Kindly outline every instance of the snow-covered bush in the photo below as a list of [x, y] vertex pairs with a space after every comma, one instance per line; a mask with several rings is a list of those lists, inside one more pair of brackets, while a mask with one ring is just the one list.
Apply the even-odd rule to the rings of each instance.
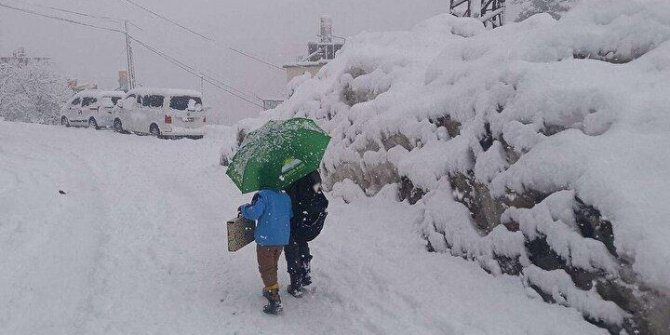
[[65, 101], [72, 93], [68, 88], [66, 80], [55, 72], [49, 64], [34, 62], [24, 66], [15, 66], [8, 64], [0, 64], [0, 116], [9, 121], [14, 121], [49, 124], [57, 122], [59, 117], [60, 109]]
[[398, 197], [424, 209], [420, 229], [430, 249], [475, 261], [493, 275], [518, 275], [546, 301], [576, 308], [590, 321], [614, 333], [665, 334], [670, 326], [670, 226], [667, 219], [670, 215], [670, 146], [670, 94], [670, 2], [659, 0], [582, 1], [557, 21], [546, 13], [489, 31], [475, 20], [444, 15], [430, 19], [407, 32], [365, 33], [350, 39], [340, 55], [313, 78], [303, 78], [288, 101], [258, 119], [239, 125], [245, 132], [269, 118], [312, 117], [333, 137], [323, 162], [324, 185], [351, 201], [354, 183], [370, 196], [388, 184], [398, 183]]

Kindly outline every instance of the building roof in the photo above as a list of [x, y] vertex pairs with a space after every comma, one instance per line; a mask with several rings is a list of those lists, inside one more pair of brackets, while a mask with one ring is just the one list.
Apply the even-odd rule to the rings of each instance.
[[328, 63], [328, 60], [319, 60], [321, 61], [311, 62], [312, 61], [297, 62], [283, 65], [283, 68], [305, 67], [319, 67], [324, 65]]

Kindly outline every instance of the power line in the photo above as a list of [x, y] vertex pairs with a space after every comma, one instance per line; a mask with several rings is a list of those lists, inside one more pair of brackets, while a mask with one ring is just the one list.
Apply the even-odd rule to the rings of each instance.
[[220, 85], [224, 86], [228, 89], [242, 95], [255, 96], [254, 94], [249, 92], [245, 92], [236, 88], [231, 85], [224, 82], [208, 74], [204, 73], [189, 65], [179, 60], [174, 57], [168, 55], [167, 53], [149, 45], [147, 43], [137, 39], [136, 37], [129, 35], [129, 38], [134, 41], [146, 48], [150, 51], [159, 55], [173, 63], [179, 65], [179, 67], [199, 77], [203, 77], [215, 82]]
[[[165, 16], [139, 4], [132, 0], [122, 0], [133, 5], [143, 10], [176, 26], [186, 31], [202, 38], [206, 40], [215, 43], [219, 43], [212, 38], [205, 35], [183, 25]], [[266, 61], [259, 58], [241, 50], [230, 47], [226, 48], [246, 57], [279, 70], [283, 71], [283, 68], [279, 66]]]
[[[210, 84], [246, 102], [262, 108], [264, 106], [241, 95], [244, 94], [248, 94], [207, 74], [205, 74], [167, 54], [130, 35], [126, 35], [132, 40], [139, 44], [148, 50], [160, 56], [185, 71], [193, 75], [201, 78]], [[82, 22], [61, 17], [42, 13], [28, 9], [11, 6], [0, 2], [0, 7], [2, 7], [33, 15], [65, 22], [97, 29], [125, 34], [127, 33], [118, 29], [99, 26]]]
[[248, 54], [240, 50], [230, 47], [228, 48], [233, 51], [249, 58], [257, 61], [270, 66], [278, 69], [283, 71], [283, 68], [276, 65], [263, 60], [256, 57]]
[[[189, 32], [209, 41], [214, 42], [214, 40], [183, 25], [171, 19], [137, 3], [131, 0], [124, 0], [132, 5], [152, 14], [153, 15], [164, 20], [181, 28]], [[246, 92], [240, 91], [232, 86], [221, 81], [213, 77], [203, 74], [205, 76], [212, 80], [217, 82], [221, 85], [225, 86], [232, 90], [237, 92], [240, 94], [249, 94]], [[235, 51], [244, 55], [248, 57], [253, 57], [246, 54], [242, 51], [237, 50], [233, 49]], [[191, 67], [189, 67], [191, 71], [196, 72], [198, 71]], [[270, 65], [273, 65], [258, 59], [256, 61], [260, 61]], [[187, 66], [187, 64], [181, 63], [182, 66]], [[136, 42], [140, 43], [140, 42], [133, 38]], [[147, 47], [146, 45], [143, 46]]]
[[155, 16], [171, 23], [189, 32], [207, 40], [212, 41], [214, 41], [212, 39], [187, 27], [167, 17], [149, 9], [131, 0], [124, 0], [124, 1], [145, 11]]
[[256, 95], [252, 92], [248, 92], [242, 91], [236, 88], [231, 85], [224, 82], [212, 76], [205, 73], [201, 73], [201, 77], [202, 76], [211, 80], [215, 81], [221, 85], [228, 87], [229, 89], [234, 91], [240, 94], [256, 98]]
[[51, 6], [47, 6], [38, 4], [31, 2], [26, 2], [26, 4], [32, 6], [51, 10], [60, 12], [89, 18], [107, 20], [119, 24], [126, 22], [131, 25], [142, 31], [145, 29], [132, 22], [127, 20], [123, 20], [118, 18], [107, 16], [96, 15], [79, 11], [75, 11]]
[[120, 33], [124, 33], [121, 30], [113, 28], [99, 26], [91, 24], [73, 20], [57, 16], [41, 13], [28, 9], [21, 8], [8, 5], [4, 3], [0, 3], [0, 7], [2, 7], [18, 11], [25, 13], [43, 17], [61, 21], [97, 29]]
[[[248, 103], [255, 105], [255, 106], [263, 108], [264, 106], [237, 93], [232, 91], [234, 90], [240, 92], [242, 92], [225, 83], [224, 83], [213, 77], [199, 73], [196, 69], [159, 50], [131, 36], [130, 38], [134, 41], [148, 50], [154, 53], [170, 62], [185, 71], [190, 73], [195, 76], [203, 78], [203, 80], [216, 87]], [[225, 87], [224, 86], [230, 87], [230, 89]]]
[[113, 22], [120, 23], [124, 21], [117, 18], [106, 16], [96, 15], [82, 12], [49, 6], [38, 4], [31, 2], [23, 2], [31, 6], [32, 6], [51, 10], [80, 16], [98, 19], [108, 20]]

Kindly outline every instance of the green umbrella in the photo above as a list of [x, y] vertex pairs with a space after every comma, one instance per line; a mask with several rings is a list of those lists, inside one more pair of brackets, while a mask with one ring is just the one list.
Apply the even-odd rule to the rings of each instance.
[[302, 118], [295, 118], [283, 121], [270, 121], [260, 128], [248, 134], [229, 165], [227, 174], [244, 194], [264, 188], [279, 189], [284, 189], [299, 179], [318, 169], [331, 137], [317, 126], [313, 120]]

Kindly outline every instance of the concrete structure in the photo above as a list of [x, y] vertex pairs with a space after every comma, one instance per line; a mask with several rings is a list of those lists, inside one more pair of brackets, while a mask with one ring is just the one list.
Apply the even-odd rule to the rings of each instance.
[[286, 69], [287, 76], [287, 80], [290, 81], [294, 78], [303, 75], [308, 72], [313, 76], [315, 76], [323, 66], [323, 65], [327, 64], [327, 61], [309, 62], [304, 62], [300, 61], [292, 64], [288, 64], [283, 66], [284, 69]]
[[93, 83], [88, 83], [80, 84], [77, 79], [69, 79], [67, 83], [69, 88], [73, 91], [76, 92], [80, 92], [85, 90], [89, 90], [98, 89], [98, 88], [97, 84]]
[[118, 71], [118, 81], [119, 87], [115, 90], [119, 91], [122, 91], [127, 92], [131, 89], [130, 85], [129, 74], [127, 70], [122, 70]]
[[[307, 56], [301, 57], [294, 63], [287, 64], [283, 66], [286, 70], [287, 76], [287, 80], [290, 81], [294, 78], [309, 73], [313, 76], [317, 74], [320, 69], [331, 60], [335, 58], [337, 52], [343, 47], [344, 39], [333, 35], [332, 20], [329, 16], [322, 16], [320, 20], [321, 21], [319, 34], [320, 40], [317, 42], [309, 42], [307, 48]], [[339, 39], [343, 41], [335, 42], [335, 39]]]
[[263, 105], [263, 109], [266, 110], [274, 109], [282, 103], [283, 103], [283, 100], [273, 99], [262, 99]]

